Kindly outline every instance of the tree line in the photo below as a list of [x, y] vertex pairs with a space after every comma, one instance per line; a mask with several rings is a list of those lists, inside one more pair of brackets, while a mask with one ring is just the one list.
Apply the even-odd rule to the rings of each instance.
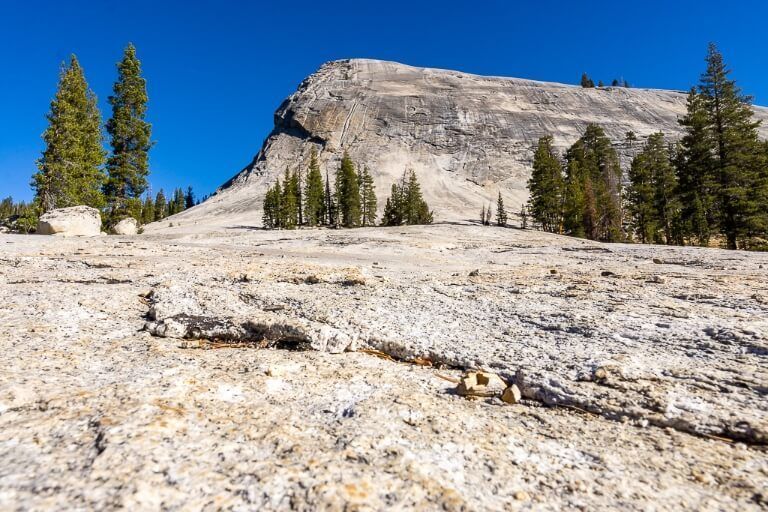
[[[294, 229], [300, 226], [314, 227], [319, 226], [352, 228], [357, 227], [375, 226], [378, 205], [373, 178], [367, 166], [356, 166], [347, 152], [343, 154], [332, 184], [328, 172], [323, 180], [316, 150], [312, 148], [306, 174], [299, 169], [292, 171], [286, 169], [281, 183], [280, 178], [267, 190], [263, 204], [263, 226], [268, 229]], [[423, 197], [414, 171], [405, 172], [399, 183], [393, 184], [384, 211], [381, 225], [430, 224], [434, 218]]]
[[[581, 76], [580, 85], [583, 88], [593, 88], [597, 87], [600, 88], [605, 87], [604, 81], [600, 80], [598, 81], [597, 86], [585, 71]], [[630, 83], [624, 79], [618, 79], [614, 78], [611, 83], [611, 87], [616, 87], [631, 88]]]
[[541, 137], [535, 150], [532, 174], [528, 184], [530, 195], [528, 210], [538, 226], [547, 231], [609, 242], [623, 241], [708, 246], [715, 242], [729, 249], [768, 249], [768, 141], [760, 141], [758, 134], [759, 121], [754, 121], [750, 98], [742, 94], [716, 46], [711, 43], [706, 59], [707, 66], [698, 85], [690, 90], [687, 100], [687, 114], [678, 121], [683, 129], [683, 138], [671, 143], [662, 132], [651, 134], [630, 164], [627, 190], [622, 190], [622, 174], [616, 153], [600, 126], [588, 125], [583, 136], [560, 158], [554, 150], [552, 136]]

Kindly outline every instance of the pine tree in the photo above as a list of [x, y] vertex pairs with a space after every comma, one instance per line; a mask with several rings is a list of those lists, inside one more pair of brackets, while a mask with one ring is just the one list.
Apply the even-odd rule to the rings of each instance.
[[142, 207], [141, 224], [149, 224], [155, 220], [155, 205], [149, 193], [147, 193]]
[[604, 87], [604, 84], [602, 80], [599, 80], [597, 86], [597, 87], [601, 88]]
[[108, 179], [104, 187], [104, 191], [107, 198], [109, 222], [114, 222], [130, 214], [131, 204], [136, 202], [147, 188], [148, 164], [148, 153], [151, 146], [151, 125], [145, 121], [147, 102], [146, 81], [141, 75], [141, 66], [134, 47], [130, 42], [124, 52], [123, 58], [118, 64], [118, 78], [114, 85], [113, 95], [109, 97], [109, 102], [112, 107], [112, 116], [105, 125], [110, 138], [112, 153], [107, 162]]
[[503, 227], [507, 226], [507, 213], [505, 209], [503, 199], [501, 194], [499, 190], [497, 202], [496, 221], [498, 226]]
[[287, 167], [284, 174], [281, 202], [280, 227], [284, 229], [296, 229], [298, 218], [298, 210], [296, 190], [297, 183], [295, 179], [295, 175], [291, 174]]
[[173, 214], [180, 213], [185, 209], [186, 203], [184, 194], [183, 189], [179, 187], [175, 189], [174, 194], [173, 201]]
[[263, 204], [263, 215], [262, 220], [264, 228], [269, 229], [280, 228], [280, 195], [279, 178], [274, 187], [271, 187], [267, 190]]
[[360, 191], [355, 170], [354, 165], [349, 155], [345, 152], [342, 158], [336, 177], [337, 197], [340, 220], [340, 224], [345, 227], [356, 227], [360, 225], [361, 207]]
[[590, 79], [586, 72], [585, 71], [582, 75], [580, 84], [582, 88], [594, 88], [594, 83], [591, 78]]
[[736, 249], [740, 239], [742, 243], [753, 234], [755, 225], [759, 225], [766, 214], [765, 205], [756, 200], [751, 191], [755, 188], [762, 188], [762, 152], [757, 130], [759, 122], [754, 121], [750, 98], [742, 95], [734, 80], [729, 78], [730, 72], [715, 45], [710, 43], [707, 58], [707, 68], [701, 79], [699, 90], [704, 99], [704, 107], [708, 113], [714, 153], [713, 168], [716, 185], [716, 222], [726, 241], [726, 248]]
[[159, 221], [167, 216], [167, 209], [166, 198], [163, 189], [160, 189], [156, 196], [154, 209], [155, 221]]
[[613, 87], [619, 87], [620, 85], [620, 83], [618, 79], [613, 79], [611, 85]]
[[563, 173], [562, 164], [556, 155], [553, 146], [553, 139], [550, 135], [539, 139], [534, 156], [532, 175], [528, 182], [528, 188], [530, 196], [529, 203], [529, 212], [533, 219], [540, 224], [543, 230], [558, 233], [562, 232], [564, 189]]
[[424, 224], [431, 224], [433, 220], [432, 212], [429, 209], [423, 197], [418, 179], [414, 170], [409, 170], [403, 177], [401, 203], [405, 223], [409, 225]]
[[338, 227], [338, 212], [335, 189], [334, 185], [334, 191], [332, 191], [328, 174], [326, 171], [325, 192], [325, 223], [329, 226]]
[[633, 159], [629, 175], [630, 185], [627, 191], [628, 208], [635, 232], [641, 243], [656, 243], [677, 244], [681, 243], [680, 220], [680, 207], [678, 197], [678, 183], [668, 146], [662, 133], [656, 133], [651, 135], [642, 151]]
[[679, 186], [678, 197], [681, 204], [680, 220], [682, 236], [686, 239], [701, 246], [707, 246], [715, 223], [713, 207], [715, 196], [714, 188], [715, 183], [712, 139], [710, 133], [708, 116], [704, 103], [704, 97], [698, 94], [694, 88], [690, 90], [687, 101], [687, 113], [679, 122], [685, 132], [680, 142], [680, 148], [677, 152], [676, 165]]
[[362, 226], [374, 226], [376, 222], [377, 204], [377, 198], [375, 192], [374, 180], [367, 167], [364, 166], [359, 178], [361, 205], [361, 222]]
[[192, 207], [196, 205], [195, 201], [195, 198], [192, 187], [188, 186], [185, 196], [185, 209], [193, 208]]
[[101, 188], [105, 178], [102, 168], [106, 154], [102, 146], [101, 121], [96, 97], [88, 87], [83, 71], [76, 57], [72, 55], [68, 66], [62, 65], [58, 88], [47, 115], [49, 125], [43, 135], [46, 146], [42, 156], [37, 162], [38, 172], [33, 176], [32, 185], [36, 194], [36, 201], [43, 213], [58, 208], [80, 205], [100, 208], [105, 204]]
[[401, 188], [394, 182], [391, 187], [390, 197], [387, 198], [383, 214], [382, 224], [386, 226], [397, 226], [402, 225], [404, 221], [402, 204], [403, 202]]
[[621, 201], [621, 180], [622, 174], [617, 155], [604, 131], [598, 125], [588, 125], [584, 135], [566, 152], [566, 181], [564, 205], [564, 228], [569, 235], [586, 237], [590, 239], [613, 242], [623, 239]]
[[307, 226], [315, 226], [325, 223], [325, 212], [326, 208], [322, 177], [317, 157], [317, 152], [313, 147], [310, 157], [309, 169], [307, 175], [304, 197], [305, 199], [305, 214]]
[[646, 152], [642, 151], [633, 159], [628, 173], [629, 185], [626, 192], [628, 213], [631, 219], [631, 224], [636, 237], [643, 244], [652, 242], [657, 228], [654, 207], [654, 191], [652, 170], [649, 164]]

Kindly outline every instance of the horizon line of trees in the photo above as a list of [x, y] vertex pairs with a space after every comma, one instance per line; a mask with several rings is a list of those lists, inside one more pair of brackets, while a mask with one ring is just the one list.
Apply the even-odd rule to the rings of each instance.
[[[628, 188], [622, 192], [622, 176], [617, 154], [600, 126], [590, 124], [581, 138], [567, 150], [562, 159], [555, 152], [551, 135], [540, 138], [535, 151], [532, 174], [528, 184], [530, 195], [528, 210], [538, 226], [547, 231], [608, 242], [637, 240], [642, 243], [710, 246], [714, 241], [729, 249], [768, 250], [768, 141], [760, 141], [758, 131], [760, 122], [754, 120], [750, 97], [742, 94], [716, 46], [710, 43], [706, 60], [707, 66], [698, 86], [691, 89], [688, 96], [686, 115], [678, 121], [685, 132], [682, 139], [672, 144], [661, 132], [650, 135], [640, 151], [634, 156], [628, 174]], [[626, 135], [630, 146], [636, 138], [631, 131]]]
[[[300, 168], [291, 172], [287, 167], [281, 184], [280, 177], [267, 191], [264, 199], [262, 223], [266, 229], [293, 229], [303, 226], [313, 227], [322, 226], [338, 228], [343, 227], [347, 228], [376, 226], [378, 204], [373, 178], [367, 166], [355, 165], [348, 153], [344, 152], [332, 184], [327, 171], [323, 182], [317, 152], [313, 147], [306, 173], [302, 173]], [[387, 199], [380, 225], [389, 226], [407, 224], [431, 224], [434, 217], [423, 197], [414, 170], [405, 171], [399, 183], [392, 184], [390, 197]]]
[[[594, 88], [596, 87], [600, 88], [605, 87], [604, 81], [600, 80], [598, 81], [597, 86], [585, 71], [581, 76], [580, 85], [583, 88]], [[622, 78], [620, 79], [614, 78], [611, 83], [611, 87], [632, 88], [629, 82]]]

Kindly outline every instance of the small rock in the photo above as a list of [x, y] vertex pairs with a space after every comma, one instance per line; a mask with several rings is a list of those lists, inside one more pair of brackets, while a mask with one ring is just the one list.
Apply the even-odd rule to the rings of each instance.
[[553, 275], [558, 273], [559, 272], [555, 269], [550, 269], [550, 274], [554, 274]]
[[479, 269], [472, 270], [469, 274], [470, 277], [476, 277], [480, 275], [480, 273]]
[[312, 285], [320, 283], [322, 281], [315, 275], [309, 275], [304, 279], [304, 283]]
[[663, 261], [661, 259], [657, 258], [653, 258], [653, 260], [652, 260], [654, 264], [663, 264]]
[[601, 274], [602, 277], [614, 277], [617, 275], [613, 272], [609, 271], [605, 270], [607, 271], [602, 271]]
[[527, 501], [531, 498], [530, 497], [528, 493], [524, 491], [516, 491], [514, 495], [515, 500], [520, 501]]
[[647, 281], [648, 283], [663, 284], [667, 281], [662, 277], [657, 275], [656, 275], [650, 277]]
[[501, 396], [501, 400], [507, 403], [511, 404], [515, 404], [519, 403], [522, 397], [522, 394], [518, 386], [514, 384], [506, 388]]
[[486, 372], [467, 372], [461, 379], [456, 388], [456, 392], [462, 396], [491, 397], [496, 396], [500, 396], [508, 386], [498, 375]]

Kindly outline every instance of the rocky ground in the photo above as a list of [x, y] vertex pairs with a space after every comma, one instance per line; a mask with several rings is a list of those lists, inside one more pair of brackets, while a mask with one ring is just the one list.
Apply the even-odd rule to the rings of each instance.
[[[269, 233], [240, 225], [217, 234], [171, 232], [127, 237], [66, 238], [0, 234], [0, 509], [233, 509], [362, 510], [393, 509], [498, 510], [515, 509], [759, 510], [768, 504], [768, 269], [768, 255], [704, 249], [605, 245], [528, 231], [463, 225]], [[523, 402], [510, 406], [497, 398], [466, 399], [455, 394], [455, 382], [466, 369], [487, 369], [520, 386]]]

